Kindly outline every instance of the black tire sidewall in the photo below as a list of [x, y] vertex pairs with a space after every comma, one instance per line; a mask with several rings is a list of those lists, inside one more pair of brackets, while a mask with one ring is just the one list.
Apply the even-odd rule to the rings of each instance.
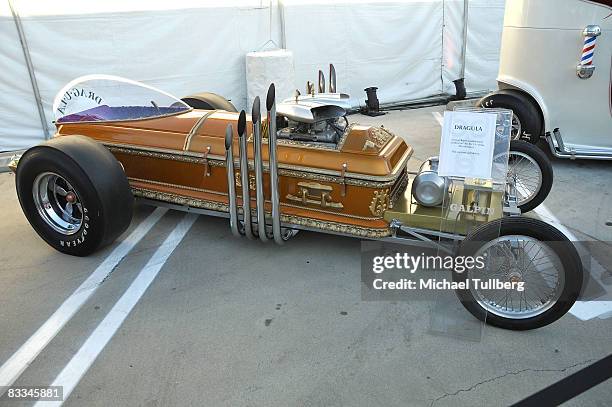
[[480, 106], [486, 108], [500, 108], [511, 109], [521, 123], [521, 138], [527, 140], [532, 143], [536, 143], [539, 140], [542, 133], [543, 125], [538, 109], [533, 104], [529, 98], [516, 92], [508, 90], [500, 90], [484, 97], [479, 103]]
[[[487, 311], [479, 305], [469, 290], [457, 290], [456, 292], [463, 306], [478, 319], [491, 325], [506, 329], [517, 330], [526, 330], [539, 328], [548, 325], [565, 315], [575, 302], [581, 291], [583, 279], [583, 272], [581, 260], [574, 246], [564, 235], [551, 225], [537, 219], [518, 217], [500, 219], [486, 224], [476, 229], [466, 237], [459, 250], [459, 254], [463, 256], [474, 255], [481, 246], [483, 242], [487, 242], [503, 235], [522, 235], [532, 237], [547, 245], [558, 256], [564, 267], [564, 286], [559, 300], [552, 307], [541, 314], [530, 318], [522, 319], [512, 319], [499, 316]], [[465, 281], [469, 276], [469, 271], [462, 273], [453, 273], [453, 280], [458, 282]]]
[[[85, 256], [96, 250], [102, 243], [106, 234], [103, 210], [100, 199], [92, 183], [80, 167], [67, 155], [58, 150], [41, 146], [30, 150], [20, 159], [16, 180], [16, 187], [19, 201], [26, 217], [31, 225], [43, 240], [57, 250], [70, 255]], [[32, 187], [37, 176], [46, 172], [55, 173], [63, 178], [75, 188], [83, 208], [83, 221], [81, 227], [76, 233], [69, 235], [64, 235], [54, 230], [39, 214], [33, 199]]]
[[520, 140], [512, 140], [510, 146], [510, 152], [514, 151], [523, 153], [533, 158], [539, 167], [542, 175], [542, 183], [538, 192], [530, 201], [518, 206], [522, 213], [529, 212], [538, 206], [546, 199], [552, 188], [554, 174], [552, 165], [549, 159], [543, 151], [536, 146], [528, 142]]

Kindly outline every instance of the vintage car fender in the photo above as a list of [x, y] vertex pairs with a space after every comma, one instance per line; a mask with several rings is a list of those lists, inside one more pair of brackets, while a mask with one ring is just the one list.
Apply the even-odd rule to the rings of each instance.
[[537, 106], [542, 114], [543, 122], [543, 129], [544, 133], [552, 131], [550, 123], [550, 116], [548, 108], [540, 92], [532, 85], [526, 82], [513, 77], [509, 75], [499, 75], [497, 79], [498, 83], [498, 87], [500, 90], [505, 89], [513, 89], [521, 91], [529, 95], [537, 104]]

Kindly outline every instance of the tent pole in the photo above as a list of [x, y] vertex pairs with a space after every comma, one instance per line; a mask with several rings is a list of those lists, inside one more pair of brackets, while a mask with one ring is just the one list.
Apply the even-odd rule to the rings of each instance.
[[49, 129], [44, 111], [43, 105], [34, 70], [29, 50], [27, 44], [24, 31], [21, 22], [19, 15], [13, 5], [13, 0], [8, 0], [8, 2], [16, 27], [20, 41], [25, 60], [34, 94], [44, 135], [46, 141], [49, 137]]
[[468, 38], [468, 18], [469, 0], [463, 0], [463, 38], [461, 55], [462, 61], [460, 78], [465, 78], [466, 62], [467, 36]]
[[279, 15], [280, 31], [280, 39], [281, 47], [282, 49], [286, 49], [286, 38], [285, 27], [284, 8], [284, 4], [283, 0], [278, 0], [277, 5]]

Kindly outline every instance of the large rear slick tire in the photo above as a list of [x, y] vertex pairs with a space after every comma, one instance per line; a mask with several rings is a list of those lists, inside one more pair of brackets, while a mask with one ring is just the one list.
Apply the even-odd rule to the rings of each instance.
[[27, 150], [21, 158], [16, 171], [16, 188], [20, 204], [27, 219], [39, 236], [58, 251], [74, 256], [86, 256], [111, 243], [126, 230], [131, 221], [133, 209], [133, 196], [122, 166], [104, 146], [84, 136], [65, 136], [55, 138], [45, 143]]
[[[574, 246], [565, 235], [552, 226], [540, 220], [521, 217], [508, 217], [487, 223], [472, 231], [462, 243], [459, 251], [459, 255], [484, 259], [484, 268], [473, 267], [461, 273], [455, 272], [452, 279], [457, 282], [470, 282], [469, 289], [456, 290], [457, 294], [464, 307], [477, 318], [484, 322], [501, 328], [515, 330], [526, 330], [544, 327], [565, 315], [575, 302], [581, 290], [583, 279], [583, 272], [581, 260]], [[484, 281], [491, 279], [517, 284], [522, 281], [524, 285], [524, 292], [513, 289], [493, 290], [475, 286], [473, 279]]]

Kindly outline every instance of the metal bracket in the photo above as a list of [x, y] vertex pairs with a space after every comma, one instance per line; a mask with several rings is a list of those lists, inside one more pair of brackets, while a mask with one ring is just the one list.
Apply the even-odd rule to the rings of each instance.
[[576, 69], [577, 75], [580, 79], [587, 79], [591, 78], [593, 74], [595, 69], [595, 65], [586, 65], [578, 64]]
[[204, 161], [204, 168], [205, 166], [204, 172], [204, 176], [206, 177], [210, 176], [210, 168], [208, 160], [208, 155], [211, 149], [211, 146], [207, 146], [206, 150], [204, 153], [203, 159]]
[[340, 180], [341, 186], [341, 196], [344, 197], [346, 196], [346, 186], [345, 177], [346, 171], [348, 166], [347, 163], [343, 163], [340, 177], [342, 179]]

